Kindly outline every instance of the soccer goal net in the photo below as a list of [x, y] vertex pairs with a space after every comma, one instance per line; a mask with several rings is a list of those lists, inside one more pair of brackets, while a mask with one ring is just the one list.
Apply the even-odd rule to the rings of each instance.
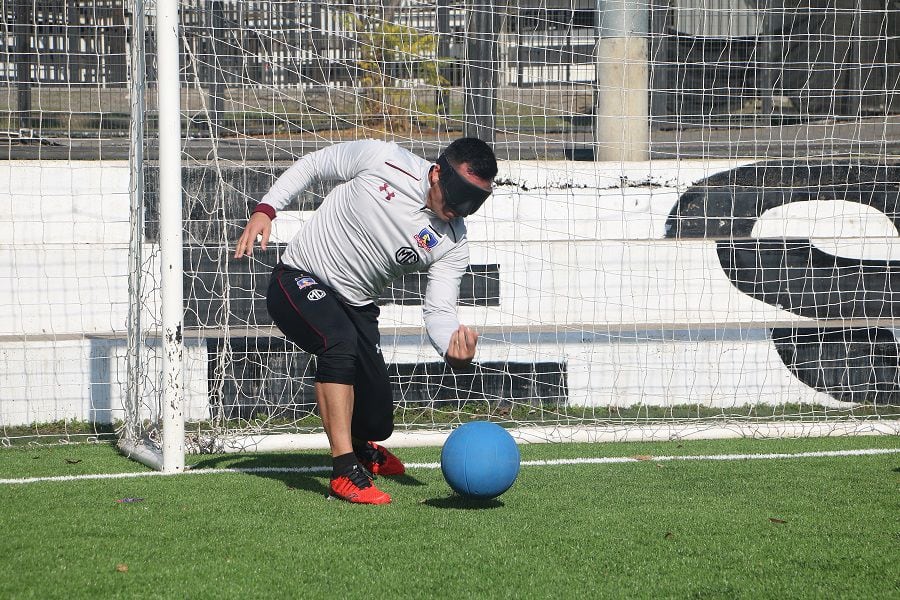
[[4, 264], [2, 353], [9, 367], [0, 395], [2, 440], [69, 435], [66, 423], [87, 421], [86, 432], [115, 431], [127, 453], [166, 469], [160, 454], [324, 447], [314, 395], [316, 360], [285, 339], [264, 308], [269, 274], [287, 243], [340, 181], [319, 181], [277, 216], [269, 249], [235, 261], [234, 244], [256, 202], [297, 158], [331, 144], [366, 138], [389, 140], [432, 161], [452, 139], [471, 134], [491, 142], [501, 162], [494, 195], [467, 223], [472, 262], [460, 286], [459, 319], [482, 333], [472, 368], [452, 371], [430, 347], [421, 322], [425, 274], [408, 275], [391, 284], [379, 298], [381, 345], [396, 400], [394, 445], [438, 443], [459, 423], [482, 418], [510, 427], [520, 441], [546, 441], [897, 433], [900, 404], [900, 35], [900, 9], [884, 3], [827, 4], [680, 0], [653, 3], [574, 0], [338, 3], [206, 1], [56, 4], [26, 0], [5, 4], [3, 60], [9, 150], [3, 198], [10, 205]]

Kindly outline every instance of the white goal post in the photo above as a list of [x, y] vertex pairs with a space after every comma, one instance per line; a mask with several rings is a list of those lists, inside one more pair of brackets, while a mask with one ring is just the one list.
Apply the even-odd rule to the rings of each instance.
[[[157, 4], [155, 30], [157, 66], [159, 159], [159, 240], [161, 368], [158, 417], [160, 437], [158, 455], [152, 446], [130, 437], [131, 430], [120, 440], [120, 448], [137, 459], [165, 472], [176, 472], [184, 469], [184, 377], [183, 373], [184, 347], [183, 339], [184, 331], [182, 200], [180, 41], [180, 24], [177, 0], [159, 0]], [[134, 336], [135, 344], [140, 344], [140, 336]], [[139, 284], [134, 293], [139, 294], [142, 288]], [[134, 401], [140, 396], [136, 389], [136, 397], [128, 399]]]

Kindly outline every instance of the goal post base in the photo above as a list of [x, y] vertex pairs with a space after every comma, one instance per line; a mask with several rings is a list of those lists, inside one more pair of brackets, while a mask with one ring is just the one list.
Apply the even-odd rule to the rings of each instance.
[[[544, 426], [508, 428], [509, 432], [518, 444], [545, 443], [585, 443], [675, 441], [747, 438], [758, 439], [884, 435], [900, 435], [900, 420], [880, 421], [863, 421], [842, 420], [816, 423], [786, 421], [759, 423], [726, 422], [722, 423], [692, 423], [684, 424], [662, 423], [634, 425], [594, 426]], [[188, 440], [186, 444], [188, 453], [288, 452], [293, 451], [325, 450], [329, 448], [327, 436], [323, 433], [306, 434], [269, 434], [224, 436], [219, 438], [210, 437]], [[410, 447], [438, 447], [443, 445], [452, 430], [398, 431], [382, 443], [393, 448]]]
[[124, 456], [160, 472], [169, 473], [175, 473], [183, 471], [183, 469], [173, 469], [164, 459], [163, 452], [157, 448], [143, 441], [137, 441], [120, 439], [117, 444], [117, 448]]

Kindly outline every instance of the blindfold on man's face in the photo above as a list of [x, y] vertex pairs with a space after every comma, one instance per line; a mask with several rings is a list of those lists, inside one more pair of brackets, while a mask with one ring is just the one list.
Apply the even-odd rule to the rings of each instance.
[[443, 194], [445, 204], [459, 216], [466, 217], [477, 211], [491, 194], [492, 190], [482, 188], [467, 180], [453, 167], [442, 154], [436, 161], [440, 168], [439, 180]]

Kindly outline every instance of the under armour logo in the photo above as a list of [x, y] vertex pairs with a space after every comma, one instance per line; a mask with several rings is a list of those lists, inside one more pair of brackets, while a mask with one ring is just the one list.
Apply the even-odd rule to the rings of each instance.
[[378, 354], [382, 354], [382, 350], [380, 344], [376, 344], [375, 347], [377, 355]]
[[385, 183], [377, 189], [382, 192], [386, 192], [385, 199], [385, 200], [390, 201], [396, 194], [392, 191], [388, 191], [389, 187], [387, 183]]

